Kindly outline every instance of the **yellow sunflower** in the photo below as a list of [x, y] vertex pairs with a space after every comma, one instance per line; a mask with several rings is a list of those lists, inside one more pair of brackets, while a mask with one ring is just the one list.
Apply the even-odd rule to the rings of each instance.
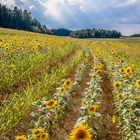
[[121, 78], [122, 82], [123, 81], [127, 79], [127, 77], [123, 76]]
[[99, 106], [97, 105], [90, 105], [88, 108], [88, 112], [89, 114], [93, 114], [95, 111], [96, 113], [96, 111]]
[[96, 80], [98, 76], [99, 75], [93, 74], [92, 77], [95, 81]]
[[122, 85], [122, 83], [120, 82], [115, 82], [114, 84], [114, 88], [119, 89]]
[[64, 86], [66, 89], [70, 87], [72, 85], [72, 81], [69, 79], [64, 82]]
[[137, 80], [136, 83], [136, 87], [139, 88], [140, 88], [140, 80]]
[[81, 71], [82, 69], [82, 67], [79, 67], [78, 70]]
[[131, 76], [132, 75], [132, 71], [131, 67], [127, 67], [125, 70], [125, 74]]
[[44, 131], [42, 128], [36, 128], [38, 129], [34, 129], [32, 132], [32, 137], [33, 139], [38, 138], [41, 136]]
[[103, 70], [99, 70], [101, 69], [97, 70], [97, 74], [100, 75], [103, 73]]
[[118, 92], [115, 96], [116, 99], [124, 99], [125, 97], [125, 96], [119, 93]]
[[116, 121], [116, 116], [114, 114], [112, 117], [112, 123], [115, 123]]
[[64, 93], [66, 89], [65, 87], [61, 87], [59, 90], [60, 93], [63, 94], [64, 94]]
[[57, 106], [57, 101], [53, 99], [50, 99], [50, 101], [49, 99], [45, 105], [47, 110], [50, 109], [58, 107]]
[[76, 127], [73, 129], [71, 134], [70, 135], [70, 140], [92, 140], [92, 133], [91, 135], [92, 131], [91, 128], [86, 124], [80, 124], [80, 125]]
[[140, 100], [140, 96], [135, 96], [134, 98], [138, 100]]
[[125, 68], [121, 68], [120, 71], [122, 73], [126, 72], [125, 71]]
[[44, 133], [40, 136], [40, 140], [48, 140], [49, 138], [49, 134], [48, 133]]
[[18, 135], [20, 136], [16, 136], [15, 139], [16, 140], [27, 140], [27, 137], [24, 135]]

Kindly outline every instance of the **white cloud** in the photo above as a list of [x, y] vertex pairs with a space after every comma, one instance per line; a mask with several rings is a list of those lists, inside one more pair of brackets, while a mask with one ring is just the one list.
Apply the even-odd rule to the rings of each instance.
[[113, 27], [114, 24], [115, 25], [120, 25], [118, 26], [114, 26], [115, 27], [122, 30], [122, 31], [126, 30], [126, 32], [128, 32], [124, 25], [132, 25], [128, 27], [129, 31], [130, 31], [130, 29], [134, 30], [134, 26], [137, 27], [138, 23], [140, 26], [140, 9], [139, 11], [140, 4], [140, 0], [0, 0], [0, 1], [4, 2], [8, 1], [9, 5], [13, 5], [16, 4], [23, 9], [27, 9], [31, 11], [32, 15], [38, 19], [43, 23], [47, 24], [48, 26], [52, 28], [61, 27], [74, 29], [79, 28], [89, 28], [95, 27], [104, 28]]
[[37, 8], [33, 5], [30, 5], [29, 8], [31, 10], [35, 9]]

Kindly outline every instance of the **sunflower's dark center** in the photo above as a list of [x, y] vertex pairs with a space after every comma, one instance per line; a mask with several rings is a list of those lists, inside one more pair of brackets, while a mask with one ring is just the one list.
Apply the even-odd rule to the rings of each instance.
[[47, 136], [44, 134], [43, 133], [42, 138], [45, 138]]
[[33, 133], [36, 135], [37, 135], [41, 132], [38, 130], [37, 130]]
[[66, 84], [69, 85], [70, 83], [70, 81], [67, 81]]
[[96, 109], [93, 107], [92, 107], [88, 110], [93, 111]]
[[138, 81], [138, 85], [140, 85], [140, 81]]
[[52, 106], [54, 103], [54, 101], [51, 101], [47, 104], [50, 106]]
[[78, 139], [82, 139], [86, 137], [86, 132], [82, 130], [79, 130], [77, 134], [76, 135], [77, 140]]
[[122, 98], [122, 95], [119, 95], [119, 98]]
[[127, 71], [129, 74], [130, 70], [130, 69], [128, 69]]
[[62, 88], [61, 91], [62, 92], [65, 90]]
[[120, 84], [118, 83], [117, 82], [116, 87], [120, 87]]

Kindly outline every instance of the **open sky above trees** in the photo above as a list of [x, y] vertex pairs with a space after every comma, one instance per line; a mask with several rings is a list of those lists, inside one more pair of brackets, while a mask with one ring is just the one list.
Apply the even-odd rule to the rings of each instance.
[[0, 3], [6, 4], [7, 5], [11, 8], [15, 6], [15, 5], [23, 9], [26, 9], [31, 12], [33, 16], [37, 18], [41, 23], [45, 24], [50, 28], [62, 28], [74, 29], [89, 28], [93, 28], [93, 27], [97, 28], [114, 29], [122, 32], [122, 34], [127, 35], [133, 34], [136, 33], [140, 33], [140, 9], [139, 11], [140, 4], [140, 0], [0, 0]]

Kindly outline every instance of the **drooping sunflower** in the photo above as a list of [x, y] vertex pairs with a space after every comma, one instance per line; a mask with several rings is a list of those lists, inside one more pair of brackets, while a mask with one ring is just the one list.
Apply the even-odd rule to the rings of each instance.
[[72, 81], [69, 79], [64, 82], [64, 86], [66, 89], [70, 87], [72, 85]]
[[19, 135], [15, 137], [15, 140], [27, 140], [27, 137], [24, 135]]
[[47, 110], [54, 108], [58, 107], [57, 106], [57, 101], [53, 99], [50, 99], [50, 101], [49, 99], [45, 105]]
[[34, 129], [32, 132], [32, 137], [33, 139], [38, 138], [41, 136], [44, 131], [42, 128], [36, 128], [38, 129]]
[[97, 74], [93, 74], [92, 77], [95, 81], [96, 80], [98, 76]]
[[72, 130], [72, 134], [71, 132], [69, 139], [70, 137], [70, 140], [92, 140], [92, 131], [90, 127], [86, 124], [80, 124], [79, 126], [73, 128], [75, 129]]
[[125, 97], [125, 96], [119, 93], [118, 92], [115, 96], [116, 99], [124, 99]]
[[122, 83], [117, 81], [117, 82], [114, 83], [114, 88], [119, 89], [122, 85]]
[[66, 89], [65, 87], [61, 87], [59, 90], [60, 93], [63, 94], [64, 94], [64, 93]]
[[140, 80], [137, 80], [136, 83], [136, 87], [139, 88], [140, 88]]
[[48, 140], [49, 138], [49, 134], [47, 133], [43, 133], [42, 135], [41, 133], [40, 140]]
[[88, 112], [89, 114], [93, 114], [95, 111], [96, 113], [96, 111], [99, 106], [97, 105], [90, 105], [88, 108]]
[[122, 76], [121, 79], [123, 81], [127, 79], [127, 77], [126, 76]]

